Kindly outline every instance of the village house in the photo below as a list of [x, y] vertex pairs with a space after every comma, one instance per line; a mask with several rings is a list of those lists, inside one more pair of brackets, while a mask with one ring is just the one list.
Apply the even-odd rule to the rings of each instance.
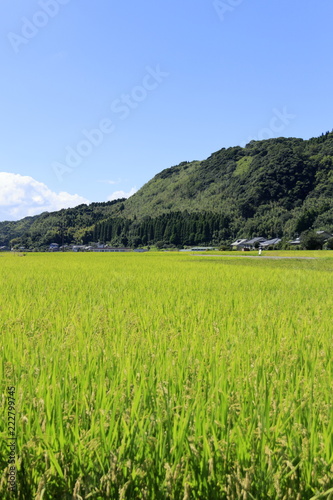
[[329, 239], [333, 237], [333, 235], [330, 233], [326, 231], [316, 231], [317, 235], [321, 238], [322, 238], [325, 243], [328, 239]]
[[231, 246], [233, 250], [240, 250], [244, 251], [249, 250], [253, 250], [259, 248], [266, 248], [273, 247], [278, 244], [281, 240], [280, 238], [276, 238], [267, 240], [266, 238], [262, 237], [255, 237], [251, 239], [239, 239], [232, 243]]
[[247, 240], [245, 239], [237, 239], [236, 241], [231, 244], [232, 249], [235, 250], [241, 250], [245, 248], [245, 244]]
[[290, 245], [300, 245], [301, 243], [300, 239], [298, 236], [296, 239], [288, 242]]
[[51, 243], [49, 247], [49, 251], [54, 252], [59, 251], [59, 244], [55, 243]]
[[279, 238], [275, 238], [273, 239], [267, 240], [263, 242], [261, 242], [259, 246], [263, 249], [271, 247], [275, 247], [277, 244], [281, 242], [281, 239]]
[[107, 247], [106, 246], [103, 248], [96, 248], [92, 251], [97, 252], [131, 252], [132, 250], [131, 248], [127, 248]]
[[[333, 238], [333, 235], [327, 231], [319, 230], [315, 232], [322, 240], [323, 243], [325, 243], [331, 238]], [[295, 238], [297, 239], [287, 242], [291, 245], [295, 245], [294, 246], [302, 244], [301, 243], [300, 237]]]
[[190, 251], [195, 252], [207, 251], [216, 250], [216, 248], [214, 247], [192, 247], [190, 250]]

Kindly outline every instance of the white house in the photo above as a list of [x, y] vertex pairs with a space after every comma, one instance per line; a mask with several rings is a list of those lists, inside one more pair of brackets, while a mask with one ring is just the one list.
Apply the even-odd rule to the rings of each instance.
[[245, 239], [237, 239], [236, 241], [231, 244], [232, 248], [235, 250], [243, 250], [241, 249], [245, 248], [247, 240]]

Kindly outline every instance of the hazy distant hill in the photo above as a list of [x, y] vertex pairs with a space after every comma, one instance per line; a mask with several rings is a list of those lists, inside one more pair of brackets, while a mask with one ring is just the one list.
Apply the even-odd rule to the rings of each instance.
[[52, 241], [60, 241], [60, 225], [66, 228], [65, 241], [87, 242], [100, 239], [116, 243], [137, 245], [161, 241], [177, 244], [218, 243], [235, 237], [256, 235], [292, 237], [309, 228], [324, 229], [333, 232], [333, 132], [309, 140], [282, 138], [251, 142], [245, 148], [237, 147], [219, 150], [204, 161], [184, 162], [159, 173], [128, 200], [84, 206], [9, 223], [0, 223], [0, 244], [8, 244], [10, 239], [19, 238], [15, 243], [36, 246], [45, 245]]

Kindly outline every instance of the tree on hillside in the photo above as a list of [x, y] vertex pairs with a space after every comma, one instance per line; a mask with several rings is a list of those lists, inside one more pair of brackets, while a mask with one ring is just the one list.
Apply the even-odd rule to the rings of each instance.
[[304, 249], [309, 250], [321, 250], [323, 245], [323, 241], [321, 237], [317, 235], [318, 234], [314, 231], [310, 230], [303, 232], [300, 237], [301, 244]]

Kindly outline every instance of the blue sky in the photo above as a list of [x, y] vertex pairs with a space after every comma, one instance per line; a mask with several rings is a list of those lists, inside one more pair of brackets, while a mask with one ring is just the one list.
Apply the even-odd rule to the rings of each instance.
[[313, 2], [278, 0], [144, 0], [140, 2], [119, 0], [9, 0], [1, 4], [0, 29], [0, 52], [2, 71], [0, 82], [1, 129], [0, 168], [0, 220], [15, 219], [88, 201], [103, 201], [134, 192], [161, 170], [184, 161], [204, 159], [220, 148], [246, 144], [249, 140], [280, 136], [310, 138], [332, 129], [333, 103], [331, 93], [333, 76], [332, 53], [332, 33], [333, 5], [331, 0]]

